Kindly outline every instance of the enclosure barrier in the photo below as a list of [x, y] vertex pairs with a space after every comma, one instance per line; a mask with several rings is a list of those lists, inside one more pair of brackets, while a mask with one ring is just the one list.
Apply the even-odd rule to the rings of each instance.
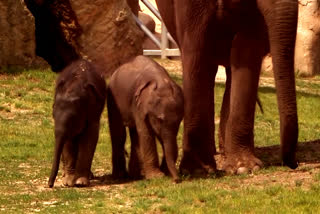
[[146, 35], [150, 38], [152, 42], [158, 46], [160, 50], [143, 50], [143, 54], [145, 55], [154, 56], [159, 56], [163, 59], [169, 56], [180, 56], [180, 52], [179, 49], [171, 49], [167, 46], [169, 46], [169, 41], [175, 44], [176, 46], [176, 43], [172, 37], [167, 30], [162, 19], [158, 10], [147, 0], [141, 0], [141, 2], [145, 4], [145, 5], [161, 22], [161, 40], [158, 40], [148, 28], [133, 14], [133, 16], [137, 24]]

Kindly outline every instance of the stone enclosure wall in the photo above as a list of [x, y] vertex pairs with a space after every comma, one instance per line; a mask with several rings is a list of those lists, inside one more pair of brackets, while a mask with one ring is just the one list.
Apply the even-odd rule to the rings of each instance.
[[46, 65], [45, 61], [40, 58], [41, 57], [36, 57], [35, 51], [34, 32], [34, 20], [29, 12], [19, 0], [0, 0], [0, 67], [18, 66], [25, 67], [37, 67], [42, 65]]
[[[91, 56], [94, 60], [100, 60], [105, 57], [110, 58], [101, 65], [113, 64], [105, 70], [112, 69], [122, 63], [117, 59], [139, 53], [139, 45], [141, 35], [136, 28], [130, 28], [129, 32], [127, 27], [121, 27], [124, 22], [132, 22], [128, 13], [127, 7], [124, 0], [110, 0], [106, 1], [100, 0], [95, 1], [85, 0], [69, 0], [77, 15], [79, 23], [84, 30], [84, 34], [80, 38], [80, 42], [83, 47], [83, 52], [87, 55]], [[12, 66], [35, 67], [45, 65], [45, 61], [35, 55], [34, 30], [34, 19], [26, 8], [21, 0], [0, 0], [0, 67]], [[300, 74], [308, 76], [313, 75], [320, 74], [320, 0], [299, 0], [299, 18], [296, 47], [296, 71]], [[266, 71], [272, 70], [271, 59], [267, 57], [264, 62], [262, 69]], [[101, 9], [106, 10], [112, 10], [112, 13], [100, 14]], [[118, 30], [107, 33], [107, 28], [118, 28]], [[97, 39], [93, 39], [97, 36], [101, 36]], [[112, 48], [107, 47], [109, 43]], [[100, 54], [96, 55], [97, 50]], [[120, 50], [123, 46], [124, 50]]]

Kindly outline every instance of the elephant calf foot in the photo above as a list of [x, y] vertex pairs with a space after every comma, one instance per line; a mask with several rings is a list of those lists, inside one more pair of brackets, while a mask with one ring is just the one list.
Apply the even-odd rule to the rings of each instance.
[[90, 181], [88, 177], [80, 177], [78, 178], [77, 178], [75, 182], [75, 186], [80, 187], [88, 187], [90, 185]]
[[251, 172], [259, 170], [263, 167], [263, 163], [251, 153], [246, 153], [241, 155], [235, 156], [227, 156], [224, 164], [223, 169], [225, 171], [229, 174], [247, 174]]
[[74, 182], [75, 178], [74, 174], [67, 174], [65, 173], [63, 178], [62, 181], [63, 185], [68, 187], [72, 187], [74, 186]]

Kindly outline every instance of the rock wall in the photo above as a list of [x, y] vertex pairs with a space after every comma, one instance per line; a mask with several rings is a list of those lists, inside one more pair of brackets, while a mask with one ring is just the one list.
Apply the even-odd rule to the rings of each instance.
[[97, 0], [93, 1], [89, 0], [57, 0], [53, 1], [47, 0], [24, 0], [35, 19], [36, 51], [37, 55], [42, 57], [50, 64], [53, 71], [58, 72], [72, 61], [80, 57], [85, 58], [92, 62], [100, 72], [108, 76], [120, 65], [128, 60], [132, 57], [142, 53], [142, 40], [143, 34], [136, 25], [132, 16], [132, 12], [127, 4], [126, 0]]
[[308, 76], [313, 75], [320, 74], [320, 0], [299, 0], [299, 18], [297, 35], [296, 46], [295, 64], [295, 68], [299, 75], [304, 75]]
[[[295, 54], [295, 70], [298, 75], [303, 76], [311, 76], [315, 75], [320, 74], [320, 0], [299, 0], [299, 13], [297, 34]], [[272, 63], [271, 56], [267, 56], [264, 61], [262, 67], [262, 71], [267, 72], [272, 72]]]
[[136, 55], [142, 54], [142, 43], [143, 33], [136, 25], [129, 8], [125, 0], [94, 0], [96, 1], [88, 0], [69, 0], [77, 17], [79, 25], [82, 27], [83, 32], [79, 38], [79, 42], [82, 48], [82, 53], [98, 65], [100, 70], [104, 73], [108, 75], [114, 71], [117, 67], [132, 57]]
[[0, 67], [11, 67], [9, 66], [19, 67], [20, 66], [24, 68], [29, 67], [47, 66], [46, 62], [39, 57], [37, 57], [35, 53], [34, 32], [34, 19], [29, 12], [19, 0], [0, 0], [0, 63]]

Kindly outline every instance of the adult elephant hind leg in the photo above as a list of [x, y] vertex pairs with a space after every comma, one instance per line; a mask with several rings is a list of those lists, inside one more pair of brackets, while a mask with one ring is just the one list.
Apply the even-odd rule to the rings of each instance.
[[142, 176], [142, 165], [141, 158], [139, 141], [137, 132], [136, 128], [130, 128], [129, 130], [131, 142], [131, 148], [129, 164], [128, 169], [129, 176], [134, 179], [140, 179]]
[[226, 77], [225, 90], [222, 103], [220, 114], [220, 120], [218, 136], [219, 142], [219, 153], [224, 154], [225, 140], [225, 134], [226, 124], [228, 119], [230, 108], [230, 100], [231, 80], [231, 67], [229, 66], [227, 67], [226, 68]]
[[112, 145], [112, 177], [116, 179], [120, 179], [127, 178], [128, 174], [127, 173], [126, 167], [125, 150], [124, 145], [125, 147], [126, 137], [126, 130], [122, 120], [122, 118], [118, 108], [113, 97], [111, 93], [111, 90], [108, 90], [107, 95], [107, 105], [109, 124], [110, 133]]
[[231, 54], [232, 76], [231, 88], [230, 111], [226, 128], [225, 147], [226, 160], [223, 169], [230, 173], [246, 173], [252, 170], [260, 169], [262, 167], [262, 163], [254, 154], [254, 136], [253, 132], [254, 122], [255, 106], [257, 98], [257, 91], [261, 65], [262, 59], [266, 51], [266, 42], [264, 33], [256, 33], [249, 31], [251, 32], [243, 32], [236, 35], [232, 45], [233, 45]]
[[99, 134], [99, 121], [92, 123], [90, 123], [86, 128], [79, 138], [78, 139], [78, 153], [76, 165], [76, 170], [75, 175], [76, 179], [75, 182], [75, 186], [81, 187], [85, 187], [90, 185], [91, 167], [94, 154], [98, 140]]

